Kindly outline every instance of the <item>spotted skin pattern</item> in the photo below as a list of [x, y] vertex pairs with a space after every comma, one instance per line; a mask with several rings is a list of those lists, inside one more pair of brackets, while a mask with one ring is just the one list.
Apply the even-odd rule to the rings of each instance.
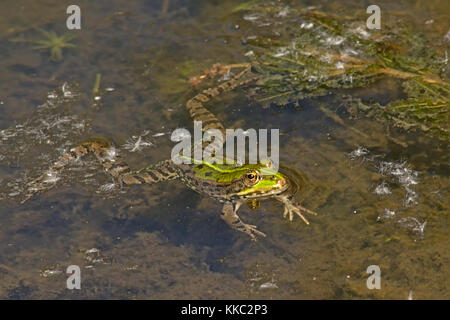
[[[27, 201], [37, 193], [50, 189], [54, 184], [47, 183], [46, 177], [58, 174], [65, 166], [74, 161], [89, 154], [93, 154], [101, 164], [106, 172], [110, 175], [120, 184], [128, 185], [145, 184], [151, 184], [169, 180], [179, 179], [189, 188], [195, 191], [209, 196], [223, 203], [221, 218], [234, 229], [248, 234], [252, 240], [256, 240], [258, 235], [264, 238], [265, 234], [259, 231], [256, 226], [244, 223], [237, 214], [239, 207], [247, 201], [254, 204], [257, 199], [275, 198], [285, 204], [284, 217], [289, 216], [291, 222], [295, 212], [306, 224], [310, 224], [303, 215], [301, 211], [311, 214], [317, 214], [292, 201], [292, 195], [289, 191], [291, 186], [288, 178], [282, 174], [274, 172], [268, 175], [260, 175], [261, 170], [270, 170], [266, 164], [248, 165], [243, 166], [229, 165], [215, 166], [209, 163], [183, 164], [177, 165], [170, 160], [166, 160], [138, 170], [134, 172], [117, 153], [116, 149], [105, 138], [94, 138], [82, 142], [60, 157], [48, 171], [28, 184], [28, 194], [23, 202]], [[218, 129], [225, 138], [225, 130], [223, 124], [203, 105], [215, 97], [256, 80], [258, 76], [253, 76], [246, 80], [240, 80], [244, 75], [251, 73], [249, 64], [240, 73], [216, 87], [203, 90], [186, 103], [186, 107], [192, 119], [202, 122], [202, 130]], [[213, 143], [218, 147], [223, 147], [224, 140], [216, 139]], [[252, 175], [252, 179], [248, 178]]]

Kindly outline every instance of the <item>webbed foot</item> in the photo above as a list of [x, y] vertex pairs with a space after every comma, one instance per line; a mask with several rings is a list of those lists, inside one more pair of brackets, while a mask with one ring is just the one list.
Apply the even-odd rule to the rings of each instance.
[[21, 204], [25, 203], [38, 193], [44, 191], [44, 190], [48, 190], [54, 187], [56, 183], [59, 179], [56, 174], [57, 174], [55, 171], [49, 170], [48, 171], [37, 178], [31, 181], [26, 184], [26, 188], [27, 192], [25, 197], [22, 201], [21, 199]]
[[234, 208], [233, 202], [226, 202], [223, 207], [221, 218], [231, 227], [236, 230], [243, 232], [249, 235], [253, 241], [256, 241], [258, 236], [265, 237], [267, 236], [264, 233], [258, 230], [257, 231], [257, 226], [244, 223], [236, 213], [241, 203], [236, 203]]
[[276, 198], [284, 204], [284, 208], [283, 217], [286, 218], [289, 214], [289, 221], [293, 221], [294, 216], [294, 212], [297, 215], [308, 225], [310, 224], [308, 220], [303, 216], [302, 212], [307, 213], [313, 215], [317, 215], [317, 213], [306, 208], [305, 208], [299, 204], [291, 201], [292, 200], [288, 197], [280, 197], [282, 196]]
[[258, 230], [257, 231], [257, 226], [243, 223], [241, 222], [242, 224], [237, 228], [236, 229], [240, 231], [244, 232], [250, 236], [253, 241], [255, 241], [258, 239], [257, 236], [266, 237], [266, 235], [262, 232]]

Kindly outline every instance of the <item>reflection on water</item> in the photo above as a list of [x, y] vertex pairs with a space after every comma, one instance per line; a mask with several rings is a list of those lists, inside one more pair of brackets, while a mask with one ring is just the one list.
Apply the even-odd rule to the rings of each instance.
[[[106, 136], [134, 169], [168, 158], [173, 145], [169, 138], [174, 129], [191, 125], [183, 104], [201, 88], [193, 88], [187, 80], [216, 64], [246, 62], [250, 51], [243, 40], [260, 29], [251, 13], [225, 14], [237, 6], [238, 1], [217, 4], [210, 1], [169, 1], [169, 8], [163, 9], [162, 3], [141, 1], [130, 3], [117, 0], [103, 4], [81, 1], [84, 25], [77, 35], [76, 48], [65, 51], [61, 62], [50, 61], [48, 52], [33, 51], [28, 41], [41, 37], [36, 27], [63, 32], [64, 8], [49, 0], [39, 6], [31, 5], [18, 18], [12, 9], [1, 23], [8, 32], [0, 34], [0, 131], [0, 297], [11, 299], [37, 298], [144, 299], [208, 298], [343, 299], [361, 298], [394, 299], [449, 298], [448, 193], [448, 143], [416, 132], [409, 132], [351, 111], [355, 101], [349, 101], [340, 93], [302, 100], [299, 106], [261, 108], [258, 104], [250, 104], [244, 90], [237, 90], [208, 105], [228, 127], [280, 128], [280, 157], [283, 165], [299, 175], [301, 183], [297, 197], [304, 206], [319, 212], [308, 227], [296, 218], [292, 223], [282, 218], [283, 208], [275, 201], [265, 200], [259, 210], [240, 209], [246, 223], [257, 225], [268, 237], [255, 243], [229, 228], [220, 220], [220, 204], [196, 194], [176, 181], [146, 186], [121, 187], [104, 174], [95, 159], [86, 158], [72, 165], [59, 176], [47, 176], [49, 190], [22, 204], [26, 183], [43, 173], [62, 154], [79, 141], [97, 135]], [[419, 25], [427, 22], [424, 32], [438, 46], [444, 46], [449, 20], [441, 17], [447, 5], [438, 1], [405, 1], [400, 3], [383, 3], [382, 9], [413, 16]], [[371, 98], [381, 103], [403, 94], [394, 80], [387, 79], [354, 91], [363, 99]], [[79, 264], [82, 274], [82, 290], [66, 290], [66, 267]], [[367, 290], [367, 269], [370, 265], [379, 265], [382, 273], [381, 290]], [[331, 3], [323, 1], [321, 10], [339, 10], [355, 3]], [[283, 3], [282, 8], [318, 6], [307, 1], [300, 3]], [[93, 90], [97, 73], [101, 75], [100, 91]], [[42, 12], [32, 25], [25, 17]], [[93, 91], [101, 98], [94, 101]]]

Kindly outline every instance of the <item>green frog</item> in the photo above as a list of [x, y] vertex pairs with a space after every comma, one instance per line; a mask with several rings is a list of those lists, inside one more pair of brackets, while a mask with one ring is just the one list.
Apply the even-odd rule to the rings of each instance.
[[[133, 171], [121, 157], [117, 155], [113, 146], [105, 139], [96, 138], [82, 142], [60, 157], [46, 173], [29, 183], [29, 193], [24, 201], [28, 200], [35, 194], [50, 187], [47, 177], [55, 175], [69, 163], [92, 152], [102, 165], [105, 171], [113, 177], [118, 183], [127, 185], [144, 184], [152, 184], [175, 179], [181, 180], [187, 187], [199, 193], [204, 194], [223, 203], [221, 217], [229, 226], [250, 236], [252, 240], [256, 240], [258, 236], [265, 237], [264, 233], [258, 230], [256, 226], [244, 223], [237, 213], [241, 205], [247, 202], [250, 208], [264, 199], [273, 198], [284, 204], [284, 218], [289, 217], [291, 222], [296, 214], [307, 224], [309, 223], [302, 213], [317, 214], [293, 201], [293, 196], [295, 192], [294, 183], [285, 173], [273, 170], [270, 161], [263, 161], [257, 164], [251, 164], [237, 165], [236, 163], [216, 164], [211, 161], [195, 161], [191, 164], [176, 164], [171, 160], [166, 160], [139, 170]], [[203, 131], [213, 128], [225, 133], [224, 125], [207, 109], [204, 104], [220, 94], [226, 92], [255, 80], [256, 76], [246, 80], [240, 80], [244, 75], [250, 73], [250, 67], [246, 67], [240, 73], [216, 87], [205, 90], [195, 96], [186, 103], [186, 107], [193, 119], [203, 123]]]

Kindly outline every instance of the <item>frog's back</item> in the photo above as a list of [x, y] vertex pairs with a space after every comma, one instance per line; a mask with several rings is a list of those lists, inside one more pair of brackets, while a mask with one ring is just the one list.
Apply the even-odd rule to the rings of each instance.
[[218, 182], [218, 176], [216, 171], [212, 170], [206, 165], [204, 164], [178, 164], [180, 174], [180, 178], [187, 187], [197, 192], [206, 194], [214, 198], [221, 200], [227, 200], [227, 195], [226, 188], [227, 184], [225, 183]]

